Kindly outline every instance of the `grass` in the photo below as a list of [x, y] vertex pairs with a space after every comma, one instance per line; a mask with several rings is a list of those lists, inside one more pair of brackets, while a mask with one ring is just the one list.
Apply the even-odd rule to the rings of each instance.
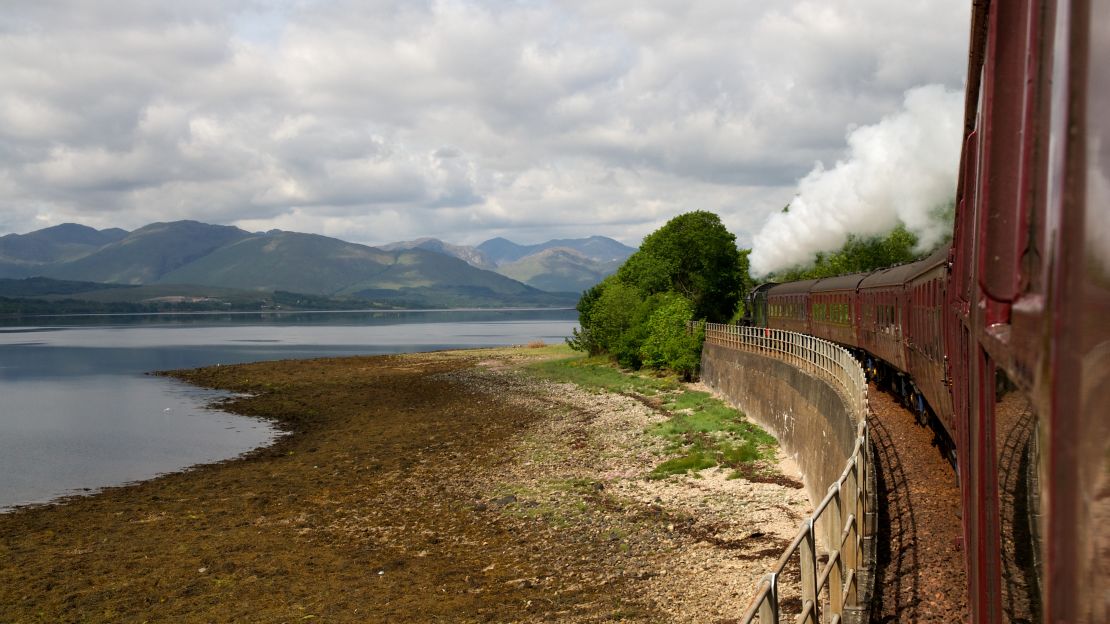
[[668, 450], [675, 455], [659, 464], [648, 474], [648, 478], [659, 479], [678, 474], [696, 473], [707, 468], [720, 466], [734, 469], [733, 477], [749, 471], [754, 463], [772, 459], [778, 443], [773, 437], [745, 418], [744, 414], [706, 392], [685, 389], [676, 377], [661, 377], [620, 369], [606, 357], [575, 356], [535, 363], [527, 367], [533, 374], [556, 381], [569, 382], [597, 392], [614, 392], [661, 400], [660, 410], [668, 415], [668, 420], [649, 428], [648, 432], [666, 439], [669, 443]]
[[635, 393], [644, 396], [653, 396], [666, 392], [673, 392], [681, 386], [675, 377], [657, 377], [620, 370], [605, 357], [588, 357], [581, 354], [567, 358], [538, 362], [528, 367], [533, 373], [545, 378], [565, 382], [569, 382], [594, 391], [604, 391], [622, 393]]
[[703, 449], [696, 449], [689, 453], [663, 462], [649, 473], [649, 478], [658, 479], [677, 474], [684, 474], [717, 466], [717, 460]]

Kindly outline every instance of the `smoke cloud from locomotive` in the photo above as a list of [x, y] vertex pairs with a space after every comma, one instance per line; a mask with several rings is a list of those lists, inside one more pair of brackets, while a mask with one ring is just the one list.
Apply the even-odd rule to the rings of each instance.
[[789, 212], [773, 214], [754, 239], [750, 260], [752, 276], [761, 276], [793, 267], [813, 264], [815, 253], [838, 250], [852, 234], [864, 237], [889, 234], [900, 222], [919, 237], [921, 248], [933, 247], [952, 227], [938, 214], [954, 201], [959, 160], [964, 94], [938, 85], [926, 85], [905, 92], [903, 109], [871, 125], [848, 130], [846, 158], [828, 170], [820, 162], [800, 181], [797, 195], [790, 205]]

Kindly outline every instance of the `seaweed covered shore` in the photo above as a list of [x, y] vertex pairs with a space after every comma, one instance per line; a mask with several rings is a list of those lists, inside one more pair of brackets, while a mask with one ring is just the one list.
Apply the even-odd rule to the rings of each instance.
[[669, 451], [664, 441], [646, 431], [668, 417], [646, 398], [587, 391], [571, 384], [546, 381], [521, 370], [522, 364], [557, 355], [553, 350], [522, 348], [244, 364], [168, 373], [191, 383], [244, 393], [221, 407], [229, 411], [272, 419], [292, 434], [247, 456], [48, 505], [0, 515], [0, 622], [228, 622], [232, 621], [441, 622], [726, 622], [739, 617], [759, 576], [772, 564], [809, 505], [791, 478], [743, 479], [717, 468], [657, 480], [646, 477]]

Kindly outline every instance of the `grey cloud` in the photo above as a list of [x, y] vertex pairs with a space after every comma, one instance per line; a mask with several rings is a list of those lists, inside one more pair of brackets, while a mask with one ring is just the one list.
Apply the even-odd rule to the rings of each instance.
[[958, 89], [962, 81], [968, 10], [964, 3], [810, 2], [491, 2], [155, 2], [136, 1], [104, 3], [26, 1], [5, 10], [0, 26], [0, 231], [24, 231], [70, 219], [101, 226], [135, 227], [156, 219], [185, 218], [355, 236], [379, 242], [427, 235], [475, 243], [494, 233], [520, 239], [604, 233], [632, 244], [676, 213], [693, 209], [716, 210], [744, 241], [791, 196], [794, 185], [819, 161], [831, 163], [843, 149], [849, 128], [874, 123], [899, 108], [904, 91], [927, 81]]

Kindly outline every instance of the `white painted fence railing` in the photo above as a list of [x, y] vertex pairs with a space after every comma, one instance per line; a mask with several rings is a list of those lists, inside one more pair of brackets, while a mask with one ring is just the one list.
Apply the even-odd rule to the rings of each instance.
[[[780, 359], [828, 382], [842, 394], [856, 422], [857, 436], [852, 453], [840, 477], [830, 488], [811, 516], [804, 521], [798, 533], [777, 562], [772, 572], [763, 578], [741, 622], [745, 624], [757, 620], [764, 624], [780, 622], [780, 582], [784, 580], [783, 572], [797, 553], [800, 570], [798, 594], [801, 600], [801, 609], [795, 620], [800, 624], [816, 624], [822, 621], [822, 610], [827, 621], [834, 624], [840, 622], [846, 610], [859, 605], [861, 574], [865, 566], [864, 543], [870, 530], [867, 519], [874, 498], [869, 491], [872, 466], [867, 421], [867, 383], [863, 369], [850, 353], [838, 345], [807, 335], [766, 328], [716, 324], [705, 324], [706, 342]], [[828, 559], [820, 569], [816, 530], [821, 530], [828, 549]]]

